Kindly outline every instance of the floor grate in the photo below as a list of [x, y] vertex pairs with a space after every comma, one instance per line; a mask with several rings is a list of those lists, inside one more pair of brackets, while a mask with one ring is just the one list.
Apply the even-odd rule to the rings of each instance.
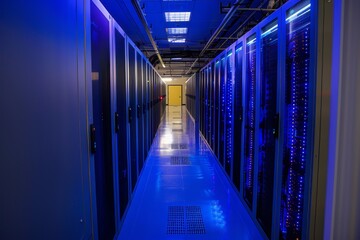
[[172, 129], [173, 132], [183, 132], [183, 129]]
[[167, 234], [173, 235], [178, 234], [190, 234], [188, 235], [205, 234], [206, 232], [202, 214], [200, 206], [168, 206], [168, 217]]
[[191, 165], [191, 163], [189, 157], [176, 156], [172, 156], [170, 160], [170, 164], [173, 165]]
[[171, 149], [187, 149], [188, 148], [188, 144], [171, 144]]

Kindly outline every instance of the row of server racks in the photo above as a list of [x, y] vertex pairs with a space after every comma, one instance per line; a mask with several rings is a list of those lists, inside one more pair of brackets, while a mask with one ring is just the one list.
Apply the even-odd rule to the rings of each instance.
[[200, 106], [199, 118], [200, 131], [226, 173], [237, 189], [241, 199], [266, 239], [307, 239], [309, 214], [311, 177], [314, 139], [316, 80], [315, 76], [316, 32], [316, 1], [304, 0], [294, 0], [288, 2], [239, 39], [200, 71], [200, 92], [199, 96]]
[[109, 14], [99, 1], [93, 0], [91, 4], [91, 50], [93, 119], [90, 127], [91, 151], [94, 156], [95, 165], [94, 169], [96, 195], [96, 210], [97, 234], [100, 239], [113, 239], [119, 229], [130, 200], [143, 167], [152, 142], [154, 138], [166, 105], [166, 87], [160, 76], [146, 58]]

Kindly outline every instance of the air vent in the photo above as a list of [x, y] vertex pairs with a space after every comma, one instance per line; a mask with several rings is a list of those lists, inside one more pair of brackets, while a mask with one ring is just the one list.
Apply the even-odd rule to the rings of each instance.
[[184, 234], [191, 235], [205, 234], [206, 233], [201, 210], [201, 206], [168, 206], [168, 215], [167, 234], [170, 235]]
[[171, 144], [171, 149], [187, 149], [188, 148], [188, 144]]
[[172, 132], [183, 132], [183, 129], [172, 129]]
[[191, 163], [189, 159], [189, 157], [177, 156], [172, 156], [170, 160], [170, 164], [173, 165], [191, 165]]

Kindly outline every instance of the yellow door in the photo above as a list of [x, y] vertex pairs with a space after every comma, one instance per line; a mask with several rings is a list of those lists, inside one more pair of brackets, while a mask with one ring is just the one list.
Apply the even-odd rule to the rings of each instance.
[[169, 101], [168, 105], [178, 106], [182, 105], [182, 86], [173, 86], [169, 85], [168, 90], [169, 97]]

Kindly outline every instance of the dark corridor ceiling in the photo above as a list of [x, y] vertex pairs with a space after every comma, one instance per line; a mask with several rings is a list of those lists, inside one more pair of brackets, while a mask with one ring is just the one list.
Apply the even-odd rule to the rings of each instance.
[[[201, 68], [207, 63], [268, 15], [285, 2], [285, 0], [172, 0], [138, 0], [137, 3], [140, 7], [166, 67], [162, 67], [131, 0], [101, 0], [110, 13], [139, 48], [149, 59], [152, 64], [156, 67], [162, 76], [177, 78], [186, 79]], [[229, 20], [217, 37], [195, 64], [193, 64], [203, 49], [226, 15], [229, 10], [236, 2], [239, 8]], [[190, 12], [190, 21], [166, 22], [165, 16], [165, 12]], [[183, 28], [176, 30], [187, 31], [186, 33], [178, 34], [170, 34], [168, 28]], [[169, 38], [175, 38], [177, 41], [185, 39], [185, 42], [169, 42]], [[247, 8], [260, 8], [262, 9], [250, 10]]]

